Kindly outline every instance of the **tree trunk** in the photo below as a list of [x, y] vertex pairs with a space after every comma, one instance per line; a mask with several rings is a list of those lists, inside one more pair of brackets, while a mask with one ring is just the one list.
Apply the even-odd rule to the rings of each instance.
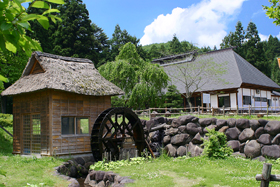
[[187, 101], [190, 108], [190, 112], [192, 113], [193, 112], [192, 105], [190, 98], [191, 97], [187, 97]]

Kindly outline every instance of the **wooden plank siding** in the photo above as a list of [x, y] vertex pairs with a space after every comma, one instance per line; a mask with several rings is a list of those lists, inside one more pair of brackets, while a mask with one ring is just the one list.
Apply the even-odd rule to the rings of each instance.
[[[92, 96], [82, 95], [60, 91], [52, 90], [52, 134], [53, 154], [59, 155], [66, 154], [74, 154], [87, 153], [91, 152], [90, 139], [91, 130], [97, 116], [106, 109], [111, 107], [111, 96]], [[61, 135], [61, 118], [62, 116], [85, 117], [89, 117], [89, 134], [67, 135]]]
[[48, 102], [49, 104], [48, 96], [50, 93], [50, 91], [37, 91], [39, 92], [35, 92], [26, 94], [17, 95], [13, 97], [13, 118], [14, 116], [13, 125], [13, 154], [22, 154], [23, 152], [23, 123], [22, 119], [23, 115], [30, 114], [40, 114], [41, 126], [41, 154], [49, 154], [49, 134], [50, 134], [48, 129], [49, 125], [49, 118], [46, 117], [49, 116]]
[[[91, 152], [90, 137], [91, 131], [95, 120], [101, 112], [111, 107], [111, 96], [90, 96], [54, 90], [44, 90], [31, 93], [17, 95], [13, 97], [13, 111], [14, 115], [13, 126], [13, 154], [23, 154], [23, 115], [30, 114], [40, 114], [41, 126], [41, 155], [53, 155], [76, 154], [88, 153]], [[88, 117], [89, 121], [89, 134], [69, 135], [61, 135], [61, 116]]]

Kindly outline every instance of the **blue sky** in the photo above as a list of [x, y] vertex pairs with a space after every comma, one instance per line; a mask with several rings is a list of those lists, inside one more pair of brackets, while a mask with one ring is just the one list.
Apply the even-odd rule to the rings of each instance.
[[273, 24], [273, 20], [268, 18], [262, 8], [262, 5], [269, 5], [268, 0], [143, 0], [139, 1], [131, 0], [83, 0], [89, 12], [91, 21], [103, 29], [110, 39], [117, 23], [122, 29], [126, 29], [128, 33], [141, 39], [140, 42], [143, 45], [170, 41], [175, 33], [179, 40], [186, 40], [200, 47], [205, 46], [209, 46], [213, 48], [215, 44], [218, 48], [224, 37], [231, 31], [235, 31], [235, 26], [237, 21], [241, 21], [245, 30], [250, 21], [254, 22], [257, 26], [261, 39], [265, 40], [270, 34], [274, 36], [280, 37], [279, 31], [280, 27]]

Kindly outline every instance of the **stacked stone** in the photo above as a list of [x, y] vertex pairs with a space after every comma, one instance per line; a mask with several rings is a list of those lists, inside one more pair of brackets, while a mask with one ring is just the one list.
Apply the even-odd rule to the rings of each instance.
[[150, 146], [157, 156], [161, 147], [164, 147], [165, 152], [170, 156], [174, 157], [186, 155], [197, 156], [201, 155], [203, 150], [201, 145], [203, 142], [202, 138], [206, 138], [207, 128], [216, 130], [224, 133], [227, 137], [228, 145], [234, 150], [235, 154], [238, 154], [248, 158], [258, 158], [262, 160], [265, 157], [276, 158], [280, 158], [280, 121], [269, 121], [262, 119], [257, 120], [239, 119], [235, 119], [231, 118], [227, 120], [212, 118], [202, 118], [200, 119], [190, 115], [182, 116], [176, 119], [169, 119], [161, 117], [155, 118], [149, 121], [142, 121], [143, 124], [148, 131], [157, 127], [162, 127], [162, 129], [149, 133], [148, 141]]

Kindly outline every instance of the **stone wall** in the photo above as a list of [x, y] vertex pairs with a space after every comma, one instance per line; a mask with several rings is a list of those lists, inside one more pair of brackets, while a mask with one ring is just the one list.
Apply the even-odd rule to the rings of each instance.
[[231, 118], [227, 120], [212, 118], [199, 118], [189, 115], [181, 116], [175, 119], [170, 119], [162, 117], [156, 117], [149, 121], [141, 120], [144, 127], [147, 133], [147, 138], [150, 146], [155, 155], [159, 156], [161, 148], [163, 147], [167, 154], [173, 157], [186, 155], [194, 156], [198, 156], [202, 154], [203, 148], [202, 144], [203, 142], [201, 138], [204, 138], [207, 131], [206, 127], [210, 129], [216, 128], [215, 130], [222, 132], [227, 136], [228, 144], [233, 149], [235, 153], [249, 158], [258, 158], [263, 159], [263, 157], [278, 158], [280, 157], [280, 121], [269, 121], [262, 119], [257, 120], [239, 119], [235, 119]]

